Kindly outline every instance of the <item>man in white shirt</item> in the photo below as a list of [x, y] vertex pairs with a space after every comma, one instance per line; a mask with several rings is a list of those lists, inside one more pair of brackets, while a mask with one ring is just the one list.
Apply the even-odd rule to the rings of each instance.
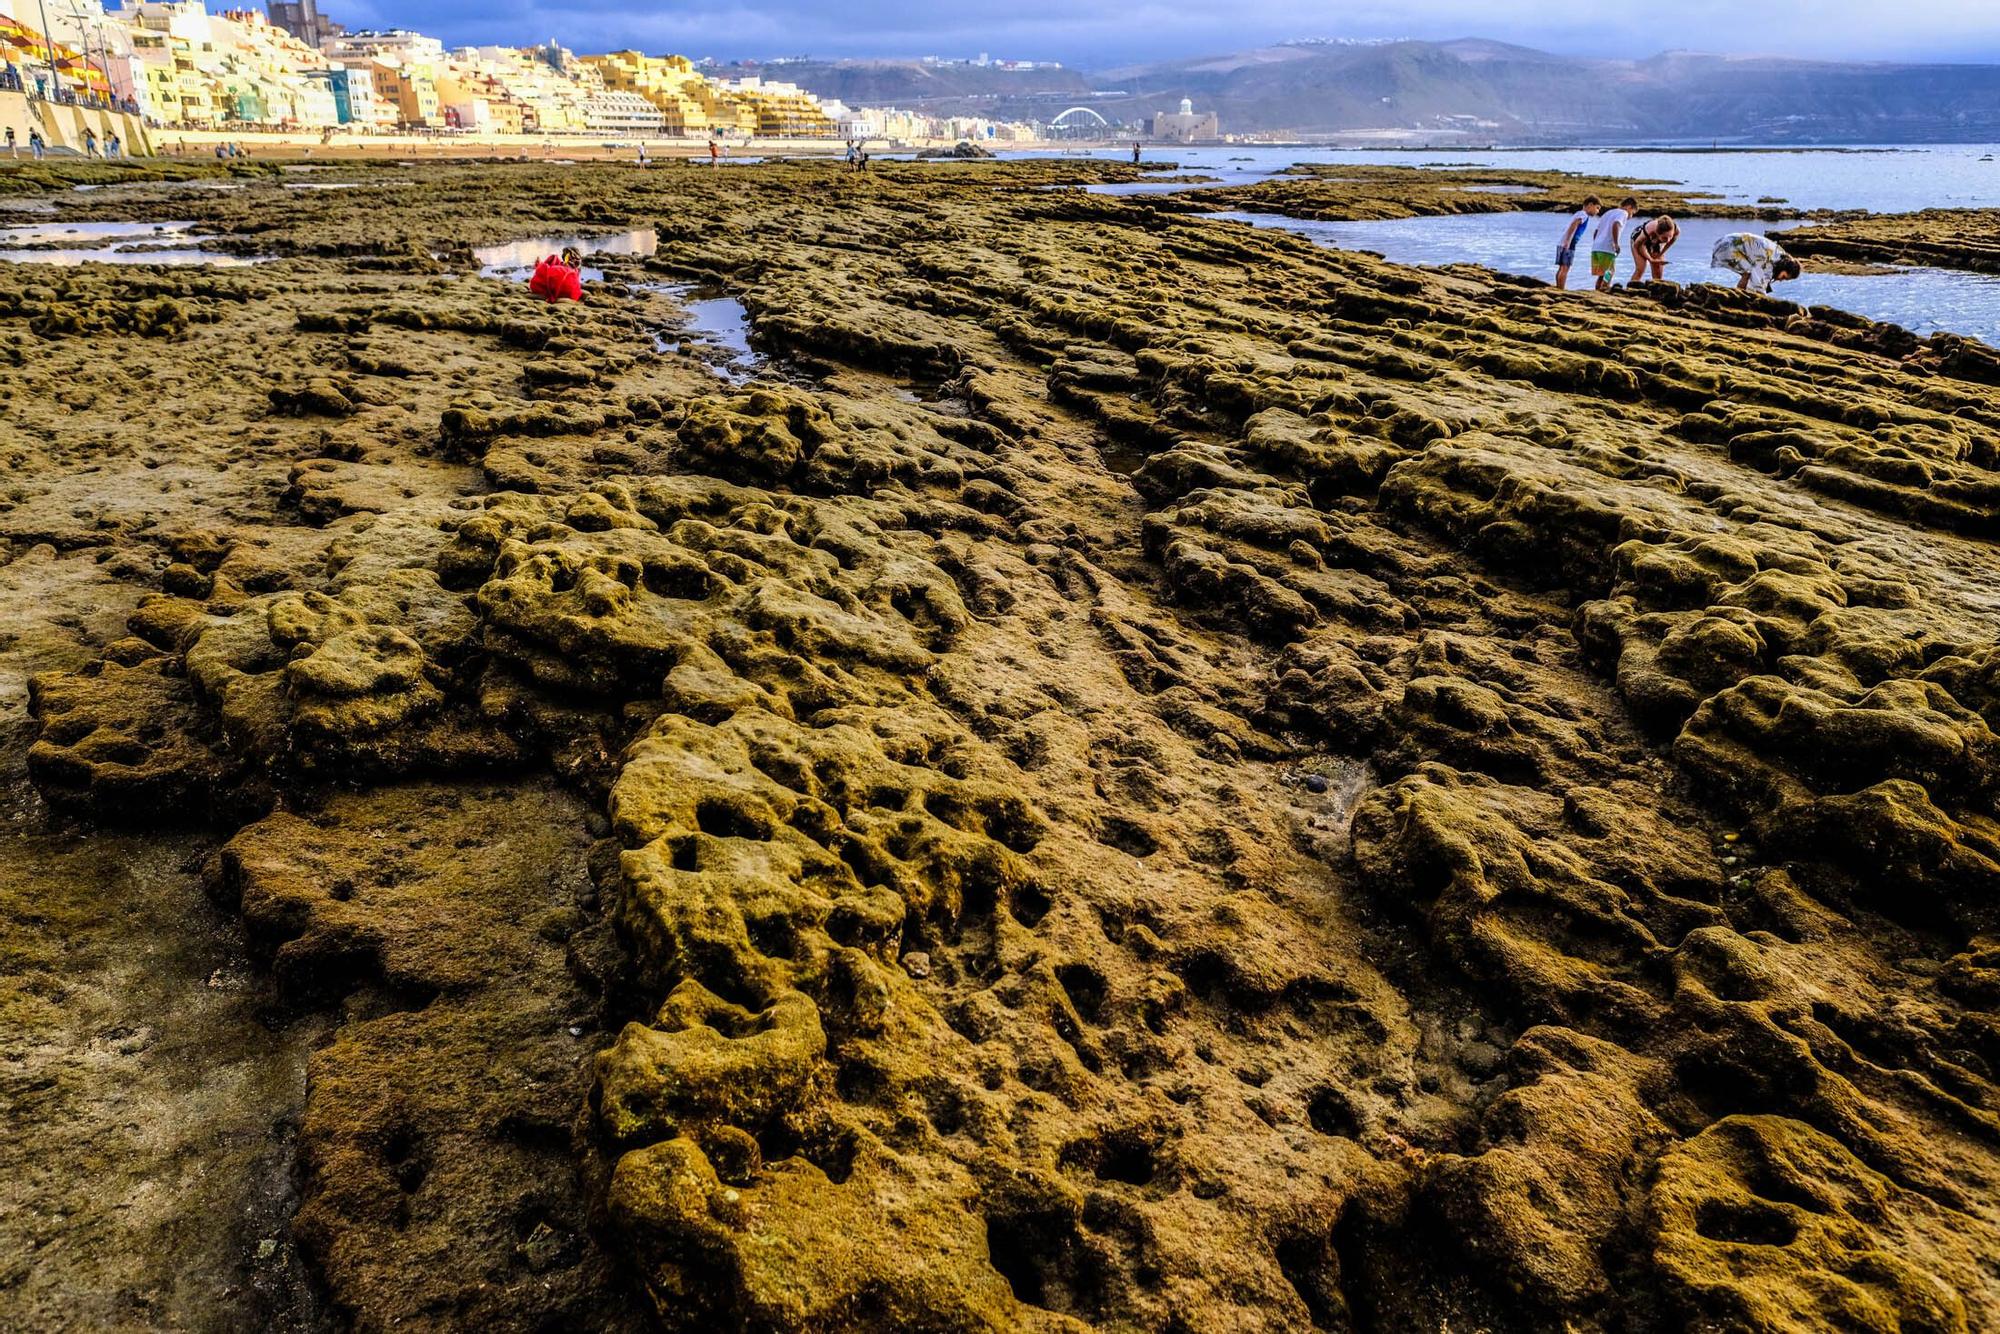
[[1620, 202], [1619, 206], [1602, 214], [1598, 220], [1592, 242], [1591, 269], [1598, 291], [1610, 290], [1623, 240], [1624, 224], [1636, 213], [1638, 206], [1636, 199], [1628, 196]]

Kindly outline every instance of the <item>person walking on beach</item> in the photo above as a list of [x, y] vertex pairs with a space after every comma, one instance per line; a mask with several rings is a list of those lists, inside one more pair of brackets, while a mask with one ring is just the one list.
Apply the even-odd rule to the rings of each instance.
[[1134, 142], [1132, 146], [1132, 163], [1135, 167], [1141, 165], [1141, 146], [1138, 142]]
[[107, 159], [121, 159], [123, 155], [122, 141], [119, 135], [114, 132], [108, 137], [106, 155]]
[[559, 256], [547, 256], [536, 267], [529, 283], [529, 292], [541, 297], [550, 304], [563, 300], [582, 301], [581, 256], [576, 247], [566, 247]]
[[15, 129], [10, 125], [5, 131], [5, 141], [9, 157], [15, 159], [18, 155], [18, 147]]
[[1619, 205], [1600, 216], [1593, 234], [1591, 257], [1591, 270], [1597, 291], [1610, 291], [1625, 233], [1625, 225], [1637, 209], [1637, 200], [1628, 196]]
[[1710, 266], [1739, 274], [1736, 290], [1767, 294], [1774, 282], [1796, 279], [1803, 272], [1800, 263], [1767, 237], [1751, 233], [1733, 233], [1719, 238], [1712, 251]]
[[38, 161], [43, 159], [46, 151], [46, 144], [39, 130], [31, 128], [29, 135], [29, 144], [32, 158]]
[[718, 140], [712, 137], [709, 141], [708, 148], [712, 167], [719, 167], [720, 155], [720, 145]]
[[83, 140], [84, 154], [86, 158], [97, 158], [99, 155], [98, 140], [93, 130], [85, 129]]
[[1635, 286], [1641, 282], [1650, 264], [1652, 281], [1664, 281], [1665, 256], [1679, 238], [1678, 226], [1670, 216], [1661, 215], [1635, 227], [1631, 232], [1629, 239], [1634, 268], [1628, 286]]
[[642, 170], [650, 165], [646, 146], [643, 142], [638, 146], [636, 158], [637, 164]]
[[1557, 248], [1555, 285], [1559, 290], [1567, 286], [1568, 275], [1577, 251], [1581, 247], [1588, 251], [1602, 206], [1598, 196], [1590, 195], [1585, 198], [1579, 208], [1569, 219]]

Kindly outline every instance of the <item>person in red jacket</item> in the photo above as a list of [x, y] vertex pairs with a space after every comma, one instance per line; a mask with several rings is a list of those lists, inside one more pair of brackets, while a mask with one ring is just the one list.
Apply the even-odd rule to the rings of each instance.
[[529, 284], [529, 290], [551, 304], [564, 299], [580, 302], [582, 298], [581, 257], [575, 247], [567, 247], [559, 256], [547, 256], [537, 265]]

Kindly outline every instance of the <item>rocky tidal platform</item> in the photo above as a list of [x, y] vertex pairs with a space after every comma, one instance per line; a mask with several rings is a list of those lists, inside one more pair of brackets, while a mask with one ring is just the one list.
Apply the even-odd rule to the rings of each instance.
[[[292, 191], [268, 172], [226, 192], [137, 183], [60, 199], [60, 216], [191, 219], [209, 246], [271, 258], [246, 269], [0, 266], [0, 789], [26, 858], [0, 864], [13, 978], [0, 982], [13, 1150], [53, 1166], [0, 1183], [0, 1323], [257, 1321], [275, 1327], [687, 1330], [1991, 1330], [2000, 1326], [2000, 597], [2000, 364], [1986, 347], [1708, 287], [1583, 296], [1469, 269], [1414, 270], [1201, 215], [1189, 203], [1039, 187], [1134, 178], [1127, 167], [1072, 161], [728, 169], [476, 165], [343, 168], [364, 189]], [[156, 1160], [109, 1088], [125, 1068], [86, 1041], [73, 1004], [145, 965], [57, 947], [106, 936], [135, 892], [118, 865], [151, 844], [241, 932], [244, 956], [218, 984], [276, 1040], [255, 1110], [282, 1119], [255, 1184], [260, 1231], [195, 1238], [170, 1207], [131, 1213]], [[606, 255], [582, 305], [549, 307], [476, 269], [475, 246], [652, 227], [651, 255]], [[687, 285], [741, 301], [761, 364], [721, 380], [672, 292]], [[157, 1104], [199, 1114], [204, 1049], [134, 1033], [131, 1059], [172, 1078]], [[190, 1259], [181, 1287], [142, 1271], [95, 1279], [93, 1253], [138, 1240]], [[1381, 209], [1424, 204], [1385, 177]]]

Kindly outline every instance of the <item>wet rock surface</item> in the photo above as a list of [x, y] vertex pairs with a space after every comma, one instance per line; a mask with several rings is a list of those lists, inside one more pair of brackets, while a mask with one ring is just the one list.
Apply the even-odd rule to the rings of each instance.
[[[1148, 201], [1033, 188], [1131, 176], [1122, 166], [1068, 162], [635, 170], [505, 166], [368, 170], [369, 191], [244, 190], [157, 205], [282, 258], [248, 271], [0, 270], [2, 580], [19, 587], [0, 648], [20, 739], [9, 782], [35, 785], [88, 848], [179, 840], [243, 942], [270, 1030], [305, 1048], [283, 1244], [327, 1321], [358, 1326], [731, 1329], [1992, 1329], [2000, 1319], [2000, 991], [1992, 547], [2000, 392], [1965, 346], [1709, 287], [1581, 298], [1470, 270], [1412, 271]], [[607, 257], [582, 306], [549, 307], [475, 270], [475, 244], [651, 226], [656, 253]], [[661, 334], [681, 327], [667, 282], [713, 285], [740, 300], [771, 373], [736, 385]], [[0, 1303], [91, 1281], [64, 1259]], [[33, 1179], [3, 1188], [45, 1213], [56, 1187]], [[72, 928], [17, 921], [26, 948]]]
[[2000, 243], [1994, 232], [2000, 224], [2000, 211], [1989, 209], [1933, 209], [1913, 213], [1858, 217], [1786, 235], [1787, 246], [1803, 257], [1863, 264], [1919, 265], [2000, 275]]
[[1584, 197], [1595, 194], [1609, 208], [1628, 194], [1640, 199], [1642, 216], [1756, 218], [1773, 222], [1803, 216], [1780, 199], [1750, 205], [1688, 190], [1679, 182], [1564, 172], [1480, 167], [1419, 167], [1301, 164], [1271, 179], [1248, 185], [1193, 191], [1183, 197], [1190, 206], [1215, 207], [1330, 221], [1374, 221], [1440, 216], [1518, 212], [1573, 212]]

